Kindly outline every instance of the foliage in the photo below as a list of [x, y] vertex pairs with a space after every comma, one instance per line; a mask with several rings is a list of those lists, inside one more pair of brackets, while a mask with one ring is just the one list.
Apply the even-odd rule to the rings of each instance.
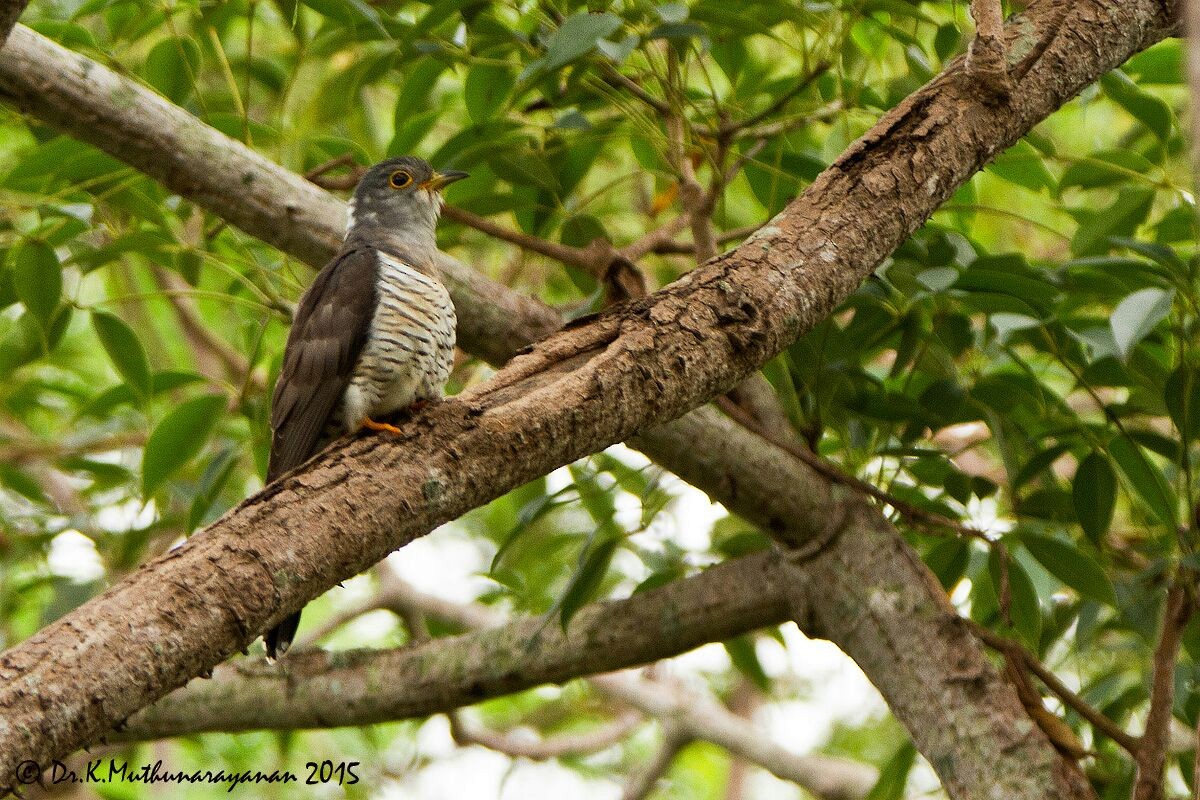
[[[1150, 661], [1166, 587], [1175, 571], [1200, 568], [1196, 458], [1200, 427], [1196, 224], [1180, 110], [1184, 96], [1180, 44], [1159, 44], [1110, 74], [978, 174], [832, 317], [764, 369], [797, 431], [831, 460], [910, 504], [987, 530], [989, 543], [898, 521], [960, 609], [1078, 680], [1080, 695], [1120, 725], [1145, 717]], [[408, 152], [473, 175], [448, 193], [448, 202], [526, 234], [583, 248], [598, 237], [625, 245], [679, 214], [680, 175], [694, 170], [704, 183], [740, 165], [714, 202], [712, 225], [733, 237], [777, 212], [865, 128], [964, 49], [970, 30], [964, 3], [837, 0], [833, 2], [535, 3], [197, 0], [45, 0], [24, 17], [40, 33], [140, 80], [212, 125], [300, 173], [347, 153], [357, 165]], [[10, 645], [211, 521], [261, 485], [269, 439], [267, 412], [291, 309], [311, 272], [94, 149], [7, 110], [0, 117], [0, 265], [0, 642]], [[600, 454], [514, 492], [456, 525], [491, 560], [483, 600], [564, 623], [587, 601], [660, 584], [765, 545], [766, 539], [736, 519], [683, 516], [680, 483], [622, 450]], [[415, 724], [358, 731], [288, 735], [208, 736], [173, 747], [180, 764], [263, 767], [327, 757], [373, 763], [366, 781], [346, 794], [365, 797], [393, 779], [394, 750], [412, 753]], [[603, 289], [588, 272], [522, 253], [461, 224], [442, 222], [441, 245], [493, 276], [575, 315], [598, 305]], [[748, 680], [778, 702], [796, 690], [758, 658], [768, 634], [729, 643], [723, 668], [706, 677], [722, 693]], [[556, 730], [555, 713], [587, 724], [589, 696], [526, 695], [488, 705], [490, 719]], [[1096, 754], [1088, 769], [1105, 797], [1129, 784], [1132, 760], [1070, 711], [1066, 717]], [[885, 770], [874, 797], [900, 797], [914, 757], [908, 745], [877, 749], [847, 735], [847, 753]], [[1176, 718], [1195, 727], [1200, 625], [1189, 625], [1177, 674]], [[698, 747], [675, 764], [675, 780], [715, 795], [727, 768], [721, 750]], [[565, 761], [582, 775], [612, 778], [648, 753], [634, 742], [612, 759]], [[687, 254], [650, 256], [640, 264], [654, 287], [666, 284], [695, 265]], [[487, 377], [487, 368], [468, 359], [454, 371], [451, 392]], [[307, 624], [345, 602], [331, 593]], [[378, 642], [402, 640], [390, 620]], [[680, 118], [678, 141], [663, 116]]]

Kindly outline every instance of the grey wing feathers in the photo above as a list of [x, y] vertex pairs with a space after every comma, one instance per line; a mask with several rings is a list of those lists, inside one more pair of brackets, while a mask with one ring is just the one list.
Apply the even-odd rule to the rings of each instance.
[[376, 302], [378, 259], [374, 249], [362, 248], [339, 254], [318, 275], [301, 300], [286, 344], [283, 364], [273, 395], [271, 421], [273, 432], [267, 479], [267, 483], [302, 463], [314, 454], [352, 376], [353, 370], [366, 341]]

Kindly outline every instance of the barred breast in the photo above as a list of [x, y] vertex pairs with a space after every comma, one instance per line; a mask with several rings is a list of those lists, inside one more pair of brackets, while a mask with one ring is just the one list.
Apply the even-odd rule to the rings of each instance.
[[410, 406], [416, 401], [440, 399], [451, 370], [455, 340], [456, 314], [448, 292], [440, 283], [391, 255], [377, 250], [379, 269], [377, 305], [365, 344], [342, 402], [341, 417], [347, 431], [358, 430], [364, 417], [383, 416]]

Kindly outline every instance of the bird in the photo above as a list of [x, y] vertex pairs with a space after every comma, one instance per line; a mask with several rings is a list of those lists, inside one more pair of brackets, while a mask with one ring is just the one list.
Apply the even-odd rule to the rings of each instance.
[[[399, 433], [399, 429], [380, 419], [401, 410], [412, 410], [441, 398], [452, 367], [456, 322], [454, 305], [436, 270], [436, 225], [442, 209], [442, 189], [468, 175], [462, 171], [437, 171], [421, 158], [405, 156], [384, 160], [364, 172], [348, 205], [346, 234], [339, 250], [316, 277], [299, 302], [285, 346], [280, 373], [272, 395], [271, 414], [272, 436], [266, 483], [301, 465], [336, 437], [363, 429]], [[268, 657], [275, 661], [287, 651], [297, 631], [301, 615], [298, 610], [263, 635]]]

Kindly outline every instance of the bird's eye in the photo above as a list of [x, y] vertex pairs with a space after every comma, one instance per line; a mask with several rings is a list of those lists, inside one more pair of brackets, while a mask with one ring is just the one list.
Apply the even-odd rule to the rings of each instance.
[[390, 175], [389, 182], [393, 188], [403, 188], [410, 184], [413, 179], [411, 174], [405, 170], [397, 170]]

